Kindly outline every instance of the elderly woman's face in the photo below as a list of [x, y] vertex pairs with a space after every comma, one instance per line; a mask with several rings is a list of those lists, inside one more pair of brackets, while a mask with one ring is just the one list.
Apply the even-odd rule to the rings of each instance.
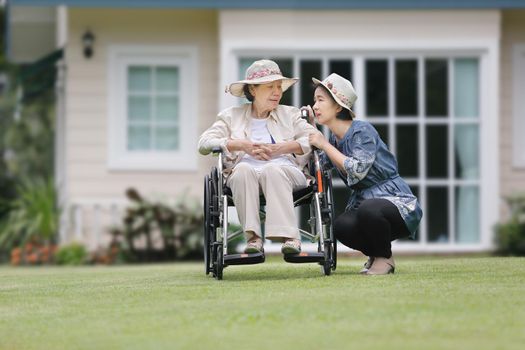
[[254, 102], [260, 108], [268, 110], [273, 110], [278, 106], [283, 94], [282, 87], [282, 81], [278, 80], [270, 83], [255, 85], [250, 86], [250, 91], [254, 98]]

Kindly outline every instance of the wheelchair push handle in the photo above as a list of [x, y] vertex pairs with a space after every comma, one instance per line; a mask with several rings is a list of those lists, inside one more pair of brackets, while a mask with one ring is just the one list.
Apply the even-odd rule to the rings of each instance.
[[308, 108], [303, 106], [300, 110], [301, 114], [301, 118], [305, 120], [309, 123], [315, 126], [315, 123], [312, 122], [309, 117], [309, 112]]
[[[313, 126], [317, 129], [315, 122], [312, 122], [309, 117], [309, 111], [304, 107], [300, 109], [301, 113], [301, 119], [305, 120], [305, 121]], [[317, 150], [318, 150], [318, 148], [314, 146], [311, 146], [314, 151]]]
[[[322, 174], [319, 157], [318, 151], [318, 147], [312, 146], [312, 148], [314, 156], [314, 165], [317, 182], [317, 189], [319, 193], [323, 193], [323, 181]], [[312, 124], [316, 129], [317, 127], [314, 122], [311, 122], [308, 111], [306, 108], [302, 108], [301, 111], [301, 118]]]

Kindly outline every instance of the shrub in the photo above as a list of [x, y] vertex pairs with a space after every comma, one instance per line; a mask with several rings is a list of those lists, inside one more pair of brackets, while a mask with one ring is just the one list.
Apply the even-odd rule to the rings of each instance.
[[128, 189], [125, 194], [131, 202], [123, 219], [122, 225], [110, 228], [110, 232], [113, 237], [113, 243], [119, 246], [119, 256], [127, 261], [134, 262], [202, 258], [203, 254], [203, 214], [202, 207], [196, 200], [185, 195], [180, 196], [174, 205], [169, 205], [160, 201], [154, 201], [145, 198], [134, 189]]
[[511, 212], [510, 218], [507, 222], [496, 225], [496, 242], [499, 254], [508, 255], [512, 255], [525, 256], [525, 194], [521, 194], [506, 198], [506, 201], [510, 208]]
[[57, 264], [64, 265], [77, 265], [86, 264], [88, 257], [88, 253], [86, 249], [83, 244], [77, 243], [72, 243], [67, 245], [61, 246], [55, 254], [55, 260]]
[[40, 178], [23, 180], [17, 188], [17, 197], [14, 201], [0, 203], [8, 212], [6, 220], [0, 227], [0, 249], [8, 251], [16, 247], [24, 245], [29, 242], [46, 245], [54, 243], [58, 229], [58, 219], [59, 213], [56, 204], [55, 191], [52, 179], [45, 180]]
[[90, 254], [89, 261], [90, 263], [99, 264], [104, 264], [108, 265], [117, 263], [121, 263], [127, 261], [126, 257], [123, 252], [121, 246], [118, 242], [112, 241], [108, 247], [101, 247], [95, 251]]

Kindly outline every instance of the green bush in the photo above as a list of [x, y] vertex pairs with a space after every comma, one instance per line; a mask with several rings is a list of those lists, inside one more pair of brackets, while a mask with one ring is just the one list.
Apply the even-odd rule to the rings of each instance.
[[72, 244], [65, 245], [59, 248], [55, 255], [55, 260], [57, 264], [62, 265], [77, 265], [86, 264], [88, 257], [88, 253], [86, 249], [82, 244], [78, 243], [70, 243]]
[[47, 244], [54, 243], [58, 229], [58, 223], [59, 211], [56, 205], [56, 194], [52, 179], [35, 178], [35, 179], [24, 179], [17, 188], [17, 199], [10, 201], [4, 201], [0, 202], [0, 206], [4, 207], [8, 214], [4, 222], [0, 224], [0, 250], [4, 250], [8, 251], [18, 246], [23, 245], [30, 241]]
[[[237, 250], [238, 245], [245, 243], [245, 239], [244, 234], [240, 234], [240, 235], [228, 241], [228, 254], [235, 254]], [[238, 231], [242, 229], [242, 226], [229, 222], [228, 227], [228, 229], [229, 233], [233, 233]]]
[[510, 255], [525, 256], [525, 193], [507, 198], [506, 199], [511, 211], [511, 217], [507, 222], [496, 225], [496, 242], [498, 249], [498, 253], [505, 255]]

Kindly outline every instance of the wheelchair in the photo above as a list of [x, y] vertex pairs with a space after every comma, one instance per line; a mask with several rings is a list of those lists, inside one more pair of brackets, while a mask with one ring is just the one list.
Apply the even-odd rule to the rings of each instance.
[[[236, 254], [228, 251], [228, 242], [243, 233], [242, 229], [235, 232], [229, 232], [228, 217], [228, 207], [234, 206], [231, 191], [226, 185], [223, 176], [222, 150], [217, 148], [212, 150], [213, 155], [218, 156], [218, 163], [204, 179], [204, 253], [205, 271], [207, 275], [211, 273], [218, 280], [222, 280], [224, 268], [231, 265], [257, 264], [265, 261], [264, 252], [252, 254]], [[334, 210], [331, 171], [320, 169], [318, 150], [314, 150], [308, 166], [310, 173], [314, 179], [308, 187], [293, 192], [294, 207], [301, 206], [310, 206], [308, 223], [310, 227], [310, 231], [299, 229], [301, 237], [305, 237], [317, 244], [317, 252], [304, 252], [284, 255], [284, 261], [291, 263], [318, 263], [321, 267], [322, 273], [327, 276], [336, 269], [337, 261], [337, 244], [333, 231]], [[265, 213], [264, 209], [265, 201], [264, 197], [261, 193], [260, 207], [261, 223], [264, 221]]]

